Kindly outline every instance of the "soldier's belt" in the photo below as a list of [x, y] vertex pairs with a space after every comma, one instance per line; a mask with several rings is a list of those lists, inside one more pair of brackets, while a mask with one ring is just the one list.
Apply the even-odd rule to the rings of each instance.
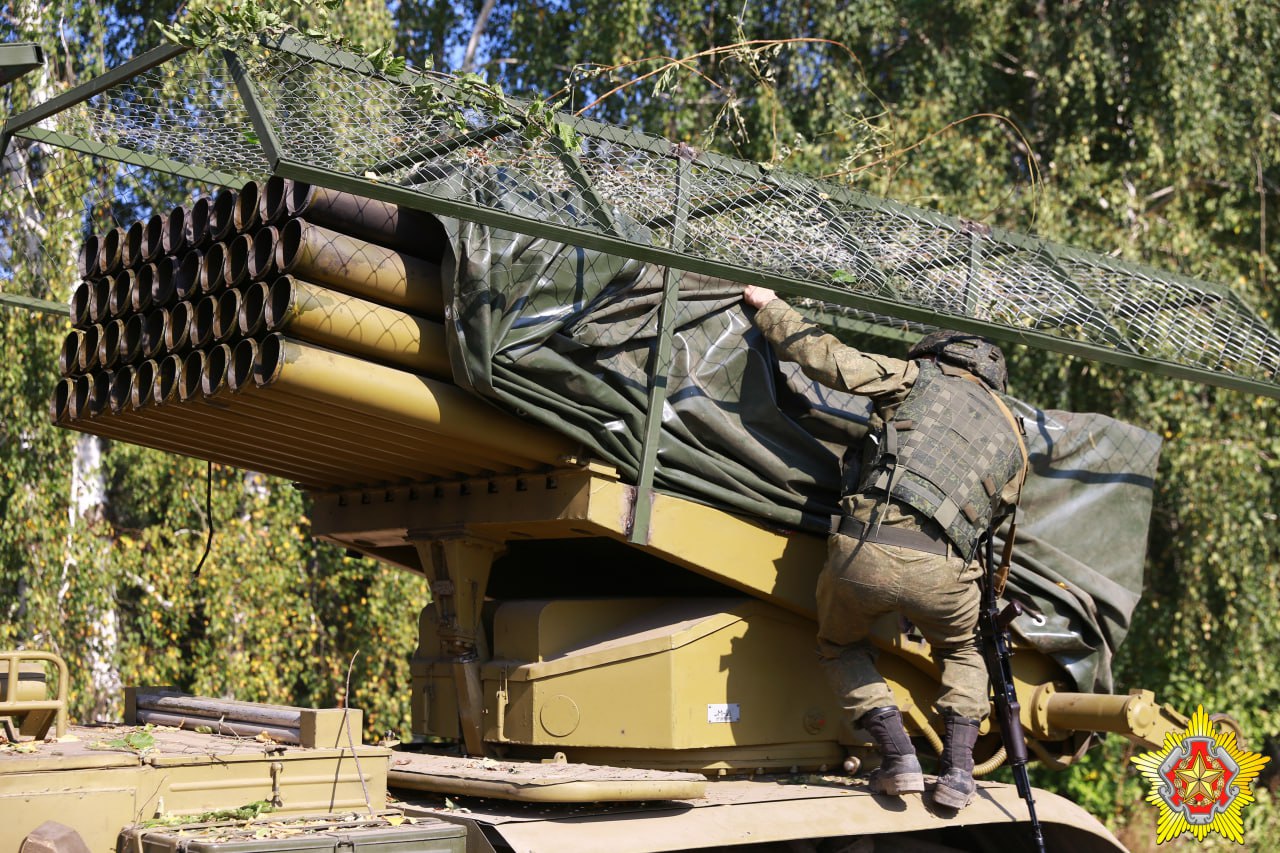
[[952, 550], [948, 539], [944, 534], [882, 526], [872, 535], [864, 523], [851, 517], [839, 515], [832, 517], [831, 531], [836, 533], [860, 540], [878, 544], [902, 547], [942, 556], [947, 556]]

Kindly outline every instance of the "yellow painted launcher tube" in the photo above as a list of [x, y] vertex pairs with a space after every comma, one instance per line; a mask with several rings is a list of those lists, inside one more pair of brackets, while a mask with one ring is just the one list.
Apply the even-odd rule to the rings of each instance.
[[400, 422], [390, 421], [375, 417], [369, 411], [345, 408], [329, 403], [317, 403], [304, 397], [297, 397], [275, 387], [258, 388], [253, 381], [254, 365], [258, 358], [257, 341], [246, 339], [236, 344], [227, 374], [227, 383], [233, 394], [219, 399], [232, 407], [246, 406], [277, 416], [323, 425], [327, 429], [346, 436], [367, 447], [394, 450], [438, 460], [447, 460], [451, 467], [461, 472], [470, 469], [492, 471], [517, 471], [537, 467], [538, 461], [519, 454], [519, 448], [499, 449], [445, 436]]
[[282, 276], [272, 284], [265, 306], [266, 330], [388, 365], [447, 380], [452, 380], [443, 325], [404, 312], [287, 276]]
[[261, 343], [254, 369], [254, 381], [257, 386], [276, 388], [301, 397], [363, 411], [380, 418], [392, 420], [479, 445], [518, 450], [520, 454], [546, 464], [559, 464], [565, 456], [577, 453], [573, 442], [548, 430], [524, 422], [480, 400], [453, 385], [315, 347], [272, 334]]
[[[308, 281], [320, 283], [340, 291], [427, 317], [443, 318], [443, 298], [439, 265], [294, 218], [281, 228], [274, 250], [275, 264], [280, 274], [291, 274]], [[264, 233], [258, 235], [257, 241], [269, 240]]]

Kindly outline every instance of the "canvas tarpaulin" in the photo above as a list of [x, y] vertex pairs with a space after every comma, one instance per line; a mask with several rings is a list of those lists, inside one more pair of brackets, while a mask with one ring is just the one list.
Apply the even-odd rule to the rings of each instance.
[[[664, 270], [656, 266], [465, 221], [444, 220], [453, 245], [445, 276], [448, 340], [456, 383], [568, 435], [635, 481], [640, 462]], [[863, 439], [869, 401], [816, 386], [790, 365], [780, 363], [750, 321], [739, 284], [674, 270], [680, 284], [672, 359], [658, 449], [655, 488], [782, 525], [823, 532], [837, 508], [840, 454], [845, 444]], [[1149, 433], [1105, 417], [1045, 411], [1017, 402], [1017, 410], [1026, 421], [1032, 469], [1019, 513], [1018, 545], [1009, 589], [1039, 612], [1019, 618], [1015, 630], [1062, 662], [1084, 691], [1111, 690], [1110, 662], [1139, 596], [1159, 439]], [[495, 179], [471, 184], [476, 203], [537, 217], [536, 203]]]

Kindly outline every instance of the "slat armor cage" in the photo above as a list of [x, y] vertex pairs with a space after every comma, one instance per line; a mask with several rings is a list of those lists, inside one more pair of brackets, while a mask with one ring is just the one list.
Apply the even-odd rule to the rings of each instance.
[[[78, 159], [69, 164], [101, 186], [140, 171], [164, 177], [147, 181], [152, 196], [162, 187], [170, 204], [199, 186], [233, 186], [273, 174], [426, 211], [747, 284], [763, 285], [818, 302], [821, 316], [942, 325], [1117, 365], [1280, 398], [1280, 337], [1230, 290], [1210, 283], [942, 215], [766, 166], [701, 151], [661, 138], [564, 115], [581, 142], [571, 150], [552, 133], [529, 139], [517, 120], [469, 99], [448, 75], [381, 74], [361, 57], [284, 35], [235, 52], [164, 46], [5, 122], [0, 144], [7, 158], [37, 143]], [[483, 187], [496, 176], [508, 189], [537, 204], [540, 216], [520, 215], [489, 201]], [[421, 97], [424, 82], [439, 98]]]

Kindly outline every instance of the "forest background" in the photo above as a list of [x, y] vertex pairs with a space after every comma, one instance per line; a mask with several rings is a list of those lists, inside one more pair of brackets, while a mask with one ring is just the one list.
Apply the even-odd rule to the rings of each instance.
[[[730, 6], [684, 0], [480, 0], [420, 3], [351, 0], [338, 5], [333, 25], [364, 44], [391, 44], [418, 67], [474, 71], [513, 94], [552, 93], [575, 81], [570, 108], [667, 137], [840, 180], [890, 198], [1218, 282], [1236, 289], [1272, 324], [1279, 308], [1275, 224], [1280, 185], [1280, 6], [1267, 2], [916, 2], [770, 1]], [[122, 683], [171, 684], [206, 694], [301, 704], [332, 704], [341, 697], [349, 663], [357, 652], [350, 702], [365, 709], [372, 732], [408, 730], [409, 668], [426, 583], [310, 540], [304, 497], [286, 483], [213, 468], [213, 548], [195, 577], [211, 521], [205, 511], [205, 463], [54, 430], [45, 412], [65, 320], [6, 308], [0, 314], [0, 647], [53, 648], [72, 664], [76, 718], [119, 718]], [[1103, 412], [1159, 433], [1166, 440], [1150, 537], [1145, 596], [1116, 663], [1118, 690], [1144, 686], [1179, 708], [1231, 712], [1242, 724], [1249, 748], [1276, 756], [1280, 749], [1280, 530], [1276, 522], [1280, 420], [1277, 402], [1016, 347], [1010, 352], [1012, 384], [1020, 396], [1045, 408]], [[49, 56], [45, 68], [0, 91], [0, 114], [10, 115], [112, 67], [161, 41], [150, 21], [174, 21], [175, 3], [13, 0], [0, 8], [0, 41], [36, 40]], [[1080, 802], [1140, 848], [1150, 843], [1155, 823], [1122, 739], [1112, 738], [1067, 773], [1034, 772], [1034, 781]], [[1274, 771], [1246, 813], [1246, 839], [1280, 838]], [[70, 291], [55, 292], [0, 256], [2, 289], [63, 302]], [[14, 214], [17, 160], [0, 167], [0, 218]], [[69, 224], [74, 229], [80, 199], [47, 197]]]

